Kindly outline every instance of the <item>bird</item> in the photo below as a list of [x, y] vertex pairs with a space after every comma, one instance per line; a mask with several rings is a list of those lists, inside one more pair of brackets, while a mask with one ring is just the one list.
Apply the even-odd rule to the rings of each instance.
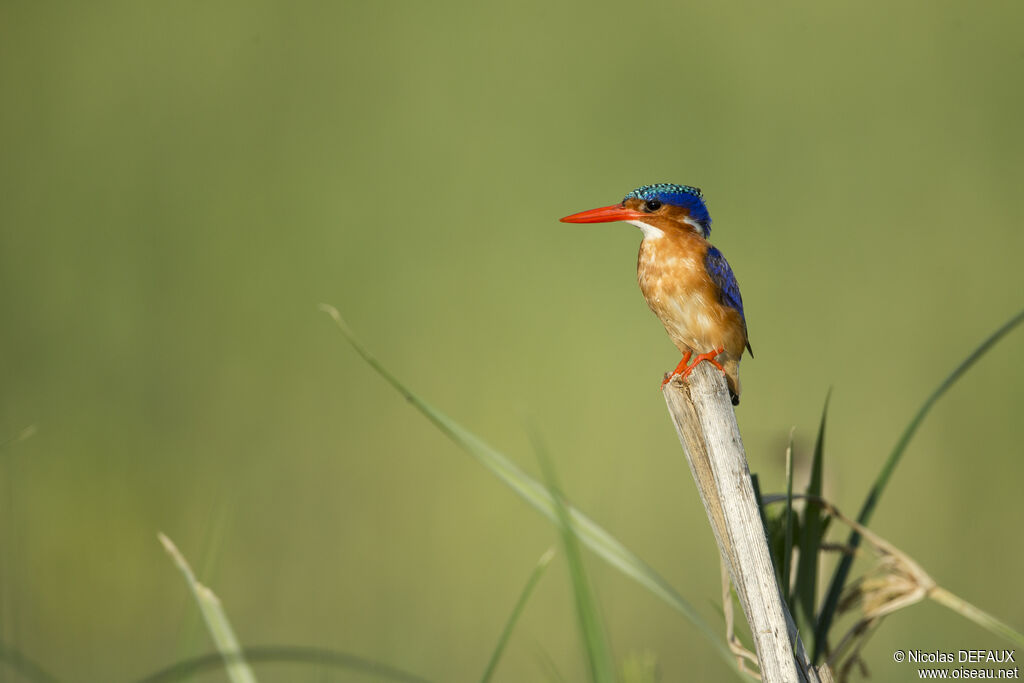
[[661, 388], [677, 377], [684, 381], [702, 360], [711, 363], [725, 375], [733, 405], [739, 405], [740, 387], [738, 368], [745, 349], [753, 358], [739, 285], [726, 257], [709, 242], [711, 218], [701, 189], [686, 185], [660, 183], [640, 187], [628, 193], [620, 203], [573, 214], [559, 219], [565, 223], [601, 223], [622, 221], [638, 227], [644, 235], [638, 253], [637, 276], [641, 291], [649, 307], [662, 323], [673, 343], [684, 356], [673, 372], [665, 374]]

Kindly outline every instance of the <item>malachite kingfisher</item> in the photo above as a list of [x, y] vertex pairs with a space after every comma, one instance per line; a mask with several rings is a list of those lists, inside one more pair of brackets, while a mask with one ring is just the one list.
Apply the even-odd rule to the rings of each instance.
[[721, 252], [709, 243], [711, 220], [701, 189], [691, 186], [663, 183], [640, 187], [627, 194], [621, 203], [567, 216], [559, 220], [568, 223], [597, 223], [623, 221], [640, 228], [643, 234], [637, 265], [639, 287], [648, 305], [665, 327], [672, 341], [683, 355], [682, 360], [671, 374], [666, 374], [662, 386], [676, 377], [685, 379], [700, 361], [708, 361], [725, 374], [734, 406], [739, 403], [740, 387], [738, 368], [744, 349], [753, 354], [748, 337], [743, 305], [738, 284], [730, 266]]

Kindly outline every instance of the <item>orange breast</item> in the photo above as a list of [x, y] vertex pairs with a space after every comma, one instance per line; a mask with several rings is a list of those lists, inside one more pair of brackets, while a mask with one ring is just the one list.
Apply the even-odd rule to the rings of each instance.
[[723, 346], [728, 360], [740, 360], [746, 341], [743, 322], [738, 312], [720, 302], [717, 288], [707, 273], [704, 263], [708, 242], [692, 234], [666, 235], [661, 237], [643, 239], [638, 260], [638, 281], [642, 292], [650, 308], [661, 321], [673, 342], [682, 354], [689, 350], [700, 354]]

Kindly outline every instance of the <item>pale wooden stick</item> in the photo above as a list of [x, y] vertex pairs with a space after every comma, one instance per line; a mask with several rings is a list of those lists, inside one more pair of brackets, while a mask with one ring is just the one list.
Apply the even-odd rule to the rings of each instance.
[[759, 681], [761, 680], [760, 674], [747, 668], [747, 661], [758, 664], [757, 656], [746, 648], [735, 634], [733, 608], [731, 596], [731, 583], [729, 571], [724, 559], [720, 558], [721, 580], [723, 607], [723, 613], [726, 625], [726, 638], [728, 647], [736, 657], [737, 665], [740, 670]]
[[708, 363], [699, 363], [686, 382], [672, 381], [664, 387], [663, 392], [723, 559], [729, 570], [755, 643], [762, 679], [767, 683], [827, 683], [833, 679], [827, 667], [816, 668], [812, 666], [800, 640], [777, 583], [734, 411], [723, 374]]

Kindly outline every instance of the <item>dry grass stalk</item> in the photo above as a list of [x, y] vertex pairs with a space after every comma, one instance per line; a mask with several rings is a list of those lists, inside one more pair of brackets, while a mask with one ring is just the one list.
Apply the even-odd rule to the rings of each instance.
[[[1022, 636], [1007, 625], [940, 586], [921, 566], [908, 555], [869, 529], [843, 514], [837, 507], [824, 499], [795, 494], [794, 498], [811, 499], [830, 515], [858, 532], [877, 558], [876, 563], [861, 577], [848, 586], [838, 606], [838, 614], [845, 614], [859, 608], [861, 616], [830, 652], [827, 664], [836, 671], [840, 683], [847, 680], [852, 669], [855, 665], [866, 675], [867, 669], [860, 652], [883, 618], [892, 613], [928, 598], [937, 602], [988, 629], [994, 631], [1015, 642], [1022, 643]], [[863, 551], [863, 546], [855, 551], [846, 546], [822, 545], [846, 553]], [[784, 495], [764, 496], [765, 504], [785, 501]]]

